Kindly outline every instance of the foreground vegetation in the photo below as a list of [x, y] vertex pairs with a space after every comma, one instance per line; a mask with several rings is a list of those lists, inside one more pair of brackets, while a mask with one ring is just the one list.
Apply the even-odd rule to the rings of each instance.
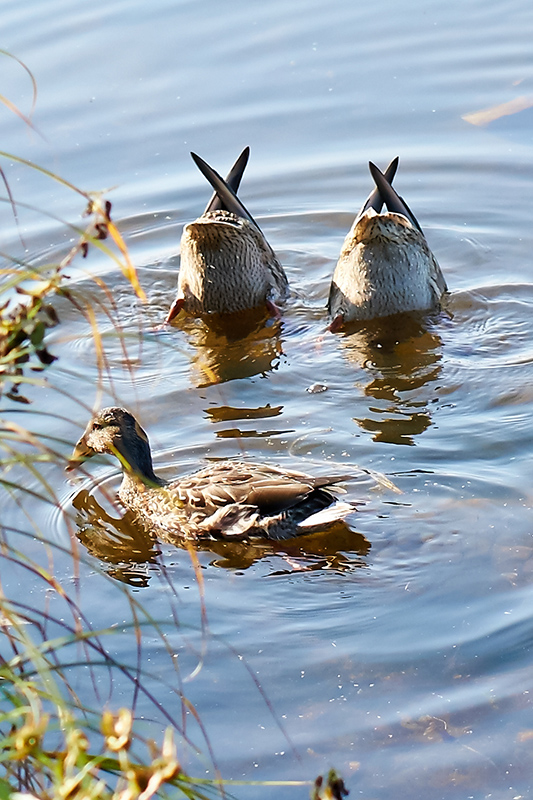
[[[48, 546], [48, 570], [13, 545], [12, 533], [33, 538], [34, 531], [14, 531], [0, 523], [1, 558], [5, 568], [31, 573], [33, 583], [60, 595], [72, 614], [69, 624], [35, 602], [26, 605], [11, 598], [0, 583], [0, 623], [3, 645], [0, 660], [0, 797], [77, 798], [147, 799], [162, 792], [162, 786], [174, 787], [187, 797], [204, 797], [215, 788], [217, 782], [192, 780], [185, 775], [178, 759], [173, 727], [168, 727], [159, 746], [154, 741], [143, 741], [135, 734], [133, 709], [85, 708], [69, 684], [76, 667], [96, 669], [100, 664], [137, 684], [137, 693], [143, 691], [142, 676], [132, 674], [126, 665], [113, 662], [102, 643], [102, 634], [92, 631], [81, 610], [52, 575], [53, 554]], [[55, 360], [46, 343], [47, 330], [60, 324], [53, 302], [58, 295], [68, 299], [92, 326], [97, 360], [106, 362], [91, 302], [71, 291], [64, 271], [76, 258], [85, 257], [90, 246], [103, 247], [103, 241], [110, 237], [116, 248], [105, 248], [109, 257], [118, 262], [138, 296], [143, 296], [121, 235], [111, 219], [109, 202], [86, 195], [90, 220], [85, 229], [76, 229], [80, 238], [61, 262], [38, 268], [6, 258], [0, 272], [0, 395], [27, 406], [29, 402], [25, 388], [47, 385], [43, 373]], [[48, 443], [22, 426], [5, 419], [0, 410], [0, 485], [4, 503], [10, 499], [24, 507], [36, 499], [57, 505], [56, 497], [39, 469], [44, 462], [62, 463], [62, 456]], [[26, 470], [39, 481], [39, 491], [25, 489], [23, 475]], [[147, 758], [134, 757], [135, 746], [148, 754]], [[72, 644], [81, 650], [76, 660], [72, 661]], [[48, 637], [49, 628], [60, 629], [62, 634]], [[45, 591], [35, 594], [43, 602]]]
[[[203, 797], [219, 788], [216, 781], [196, 781], [187, 777], [181, 768], [174, 739], [178, 726], [168, 725], [160, 744], [142, 740], [134, 729], [134, 699], [145, 690], [141, 674], [112, 659], [101, 641], [106, 632], [93, 632], [80, 607], [53, 576], [53, 547], [42, 542], [49, 566], [45, 567], [24, 552], [23, 541], [33, 541], [39, 526], [27, 511], [31, 531], [13, 530], [0, 522], [0, 557], [6, 572], [28, 574], [38, 589], [29, 603], [11, 599], [5, 580], [0, 585], [0, 628], [3, 634], [0, 655], [0, 797], [146, 799], [163, 792], [164, 785], [188, 797]], [[44, 372], [57, 359], [46, 344], [47, 331], [61, 323], [54, 307], [55, 297], [67, 298], [92, 326], [96, 361], [104, 370], [105, 354], [91, 301], [72, 291], [65, 271], [77, 259], [86, 257], [89, 247], [98, 247], [121, 269], [139, 298], [145, 298], [121, 235], [111, 218], [111, 204], [100, 195], [85, 193], [57, 176], [12, 154], [0, 153], [3, 157], [38, 171], [84, 198], [88, 220], [84, 227], [70, 226], [78, 239], [60, 262], [37, 267], [4, 254], [0, 272], [0, 397], [29, 406], [28, 388], [48, 386]], [[51, 443], [0, 413], [0, 488], [2, 508], [10, 501], [29, 509], [35, 499], [57, 505], [57, 500], [40, 467], [46, 462], [62, 463], [62, 458]], [[93, 683], [99, 667], [106, 667], [111, 685], [117, 676], [128, 678], [134, 687], [132, 707], [112, 710], [101, 703], [92, 709], [84, 706], [71, 687], [73, 671], [90, 668]], [[45, 600], [47, 591], [52, 591], [70, 611], [70, 622], [52, 613]], [[0, 173], [16, 221], [22, 204], [13, 195], [1, 166]], [[112, 297], [101, 280], [96, 281], [109, 299], [108, 317], [113, 317]], [[25, 471], [37, 481], [39, 489], [25, 489]], [[4, 98], [4, 104], [28, 125], [33, 123]], [[142, 616], [142, 608], [135, 608], [135, 620]]]

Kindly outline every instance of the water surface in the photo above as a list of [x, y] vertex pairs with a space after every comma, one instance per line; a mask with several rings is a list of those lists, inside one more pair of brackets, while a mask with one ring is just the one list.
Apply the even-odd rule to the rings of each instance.
[[[200, 600], [188, 551], [147, 538], [112, 501], [119, 475], [111, 462], [95, 464], [77, 484], [68, 483], [58, 467], [42, 469], [75, 522], [70, 531], [88, 560], [80, 568], [79, 599], [93, 627], [119, 626], [105, 644], [115, 656], [135, 663], [137, 650], [124, 585], [162, 624], [167, 644], [147, 630], [142, 651], [150, 688], [170, 715], [181, 716], [173, 654], [177, 654], [184, 691], [201, 718], [220, 771], [225, 778], [260, 780], [311, 778], [334, 764], [355, 796], [374, 798], [522, 798], [531, 794], [532, 555], [530, 465], [533, 398], [533, 287], [531, 281], [533, 166], [532, 108], [474, 126], [464, 116], [533, 94], [532, 6], [524, 1], [408, 4], [280, 3], [117, 2], [82, 5], [63, 0], [25, 3], [4, 2], [4, 47], [29, 64], [39, 85], [34, 134], [5, 109], [2, 115], [2, 149], [49, 168], [87, 191], [112, 187], [113, 210], [149, 299], [146, 306], [135, 300], [122, 274], [97, 249], [70, 271], [73, 288], [101, 299], [90, 275], [101, 275], [112, 292], [131, 365], [113, 323], [99, 314], [110, 370], [101, 377], [90, 326], [65, 299], [56, 301], [61, 323], [50, 338], [57, 360], [48, 373], [51, 389], [28, 390], [33, 404], [24, 412], [4, 398], [3, 415], [60, 440], [65, 456], [85, 425], [92, 405], [119, 402], [137, 414], [150, 436], [157, 466], [165, 475], [183, 474], [213, 457], [245, 457], [308, 470], [359, 467], [385, 475], [402, 494], [362, 473], [349, 491], [366, 502], [347, 528], [281, 545], [216, 544], [198, 551], [210, 633], [202, 640]], [[188, 155], [192, 149], [223, 173], [247, 143], [252, 153], [240, 193], [285, 266], [293, 291], [281, 322], [248, 321], [249, 335], [239, 338], [192, 320], [157, 331], [174, 296], [181, 228], [204, 209], [211, 191]], [[383, 167], [398, 153], [401, 159], [396, 184], [420, 221], [452, 291], [444, 313], [391, 326], [377, 322], [338, 336], [325, 333], [329, 281], [345, 234], [371, 187], [368, 159]], [[74, 235], [48, 216], [20, 209], [21, 242], [8, 204], [2, 206], [3, 251], [40, 265], [65, 255]], [[6, 161], [4, 167], [17, 198], [78, 225], [84, 201], [41, 175]], [[56, 575], [66, 586], [75, 585], [68, 524], [56, 507], [30, 506], [45, 539], [67, 548], [54, 558]], [[16, 64], [6, 59], [2, 91], [27, 114], [31, 104], [31, 83]], [[137, 713], [155, 738], [166, 720], [145, 697], [138, 698]], [[27, 518], [14, 503], [5, 501], [2, 524], [28, 530]], [[4, 569], [4, 589], [17, 595], [28, 580]], [[131, 702], [132, 686], [114, 684], [111, 705]], [[193, 772], [211, 768], [184, 747], [183, 761]], [[191, 718], [186, 731], [205, 752], [205, 740]], [[38, 543], [24, 537], [24, 547], [37, 559], [45, 559]], [[278, 796], [305, 797], [307, 788], [281, 788]], [[263, 796], [271, 790], [248, 787], [239, 796]], [[78, 692], [94, 690], [78, 678]], [[40, 603], [38, 586], [27, 590]], [[317, 382], [328, 390], [307, 392]], [[61, 600], [48, 599], [61, 614]]]

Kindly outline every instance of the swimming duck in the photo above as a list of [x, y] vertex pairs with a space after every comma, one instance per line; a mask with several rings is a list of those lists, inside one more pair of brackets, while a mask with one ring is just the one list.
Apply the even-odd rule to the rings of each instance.
[[194, 153], [190, 154], [200, 170], [211, 184], [215, 192], [201, 217], [184, 227], [180, 247], [180, 266], [177, 295], [165, 321], [171, 322], [182, 309], [192, 314], [214, 313], [227, 314], [266, 305], [270, 315], [280, 317], [279, 311], [273, 302], [285, 299], [288, 293], [288, 280], [281, 265], [258, 225], [236, 195], [249, 155], [249, 148], [245, 148], [233, 166], [225, 180], [201, 158]]
[[342, 519], [355, 510], [354, 504], [338, 502], [329, 487], [352, 478], [346, 475], [314, 477], [302, 473], [284, 470], [269, 465], [236, 461], [221, 461], [186, 477], [167, 482], [154, 473], [148, 437], [133, 415], [123, 408], [111, 407], [102, 410], [92, 418], [76, 445], [67, 469], [73, 469], [82, 460], [99, 453], [113, 454], [120, 460], [124, 475], [118, 494], [123, 504], [134, 512], [151, 529], [189, 539], [214, 538], [238, 539], [253, 537], [281, 540], [299, 534], [312, 533]]
[[[417, 220], [405, 202], [391, 186], [400, 160], [396, 157], [383, 173], [370, 161], [369, 167], [376, 186], [359, 212], [344, 242], [331, 284], [328, 307], [332, 319], [330, 330], [335, 331], [341, 328], [344, 322], [371, 319], [409, 311], [438, 310], [442, 296], [447, 290], [446, 281]], [[388, 212], [380, 213], [384, 203]]]

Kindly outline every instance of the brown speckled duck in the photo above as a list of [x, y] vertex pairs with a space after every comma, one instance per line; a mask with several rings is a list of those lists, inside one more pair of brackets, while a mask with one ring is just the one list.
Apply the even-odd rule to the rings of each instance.
[[193, 315], [208, 313], [228, 314], [267, 305], [270, 315], [279, 316], [275, 302], [285, 299], [288, 293], [288, 281], [281, 265], [258, 225], [236, 195], [249, 155], [249, 148], [245, 148], [233, 166], [225, 180], [201, 158], [192, 152], [191, 155], [200, 170], [214, 188], [215, 192], [202, 216], [184, 227], [180, 247], [180, 266], [177, 295], [167, 315], [167, 322], [172, 321], [182, 309]]
[[[409, 311], [439, 310], [442, 295], [447, 291], [446, 282], [418, 222], [405, 202], [391, 186], [400, 159], [395, 158], [383, 174], [371, 161], [369, 167], [376, 186], [359, 212], [344, 242], [331, 284], [328, 307], [332, 320], [329, 330], [338, 331], [345, 322], [371, 319]], [[384, 204], [388, 207], [386, 212], [380, 213]]]
[[251, 537], [281, 540], [300, 534], [312, 533], [340, 520], [355, 510], [355, 505], [338, 502], [329, 487], [340, 482], [350, 480], [350, 476], [342, 475], [315, 477], [262, 464], [233, 461], [221, 461], [186, 477], [167, 482], [154, 473], [148, 437], [132, 414], [120, 407], [110, 407], [102, 410], [92, 419], [75, 447], [68, 469], [72, 469], [82, 460], [98, 453], [114, 454], [122, 465], [123, 477], [118, 496], [124, 505], [135, 512], [150, 529], [190, 539], [211, 538], [241, 539]]

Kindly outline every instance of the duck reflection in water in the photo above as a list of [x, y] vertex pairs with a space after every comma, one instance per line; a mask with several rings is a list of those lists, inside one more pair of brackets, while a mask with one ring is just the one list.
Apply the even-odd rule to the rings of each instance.
[[88, 490], [83, 489], [74, 497], [72, 502], [76, 511], [77, 537], [91, 555], [97, 558], [106, 565], [108, 574], [120, 581], [138, 587], [148, 586], [150, 574], [149, 566], [158, 564], [161, 553], [155, 536], [137, 520], [133, 512], [127, 511], [120, 517], [111, 516]]
[[263, 309], [252, 309], [228, 315], [211, 314], [208, 319], [197, 319], [185, 318], [178, 323], [188, 338], [193, 350], [191, 358], [192, 382], [199, 387], [265, 374], [272, 370], [276, 369], [283, 354], [281, 336], [281, 324], [279, 320], [265, 320]]
[[[215, 567], [243, 571], [261, 560], [279, 558], [280, 562], [271, 574], [287, 574], [292, 572], [325, 570], [343, 572], [367, 566], [366, 557], [371, 547], [370, 543], [362, 534], [355, 532], [342, 521], [328, 528], [329, 529], [280, 543], [266, 541], [248, 542], [215, 541], [188, 543], [187, 548], [194, 547], [195, 551], [211, 553], [214, 557], [210, 564]], [[77, 511], [76, 521], [78, 538], [90, 554], [107, 565], [107, 572], [111, 577], [138, 588], [148, 586], [151, 575], [160, 572], [163, 566], [163, 557], [157, 540], [153, 534], [132, 511], [127, 511], [120, 517], [113, 516], [101, 505], [92, 493], [84, 489], [75, 496], [73, 504]], [[167, 543], [182, 550], [186, 549], [184, 544], [173, 539]], [[165, 543], [165, 536], [159, 535], [159, 540]]]
[[341, 348], [348, 359], [371, 375], [371, 380], [364, 387], [364, 395], [375, 400], [368, 408], [372, 416], [354, 419], [361, 428], [374, 434], [374, 440], [395, 444], [414, 445], [415, 438], [431, 426], [431, 403], [435, 402], [436, 383], [441, 371], [441, 338], [432, 327], [432, 320], [426, 316], [412, 313], [395, 315], [361, 323], [352, 323], [340, 339]]

